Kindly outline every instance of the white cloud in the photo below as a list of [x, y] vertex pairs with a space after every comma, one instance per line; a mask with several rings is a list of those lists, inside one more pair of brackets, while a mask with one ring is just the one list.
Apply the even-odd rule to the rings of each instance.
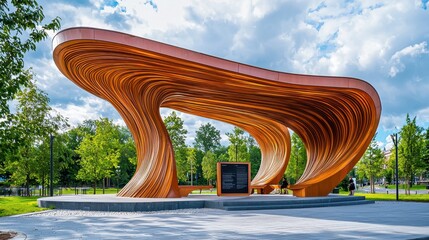
[[122, 126], [126, 126], [126, 125], [123, 119], [121, 118], [117, 119], [116, 118], [113, 122], [114, 125]]
[[392, 150], [390, 149], [394, 148], [394, 144], [390, 135], [388, 135], [387, 137], [386, 135], [385, 142], [386, 140], [385, 148], [387, 151]]
[[[423, 21], [427, 14], [419, 8], [412, 4], [401, 1], [354, 1], [348, 2], [328, 1], [324, 1], [326, 6], [317, 11], [309, 12], [307, 18], [312, 21], [323, 24], [317, 34], [315, 40], [319, 46], [327, 42], [332, 46], [327, 55], [322, 53], [322, 57], [315, 56], [314, 59], [306, 64], [308, 69], [313, 69], [312, 72], [317, 74], [324, 73], [338, 75], [345, 75], [352, 70], [355, 71], [384, 71], [385, 66], [390, 62], [390, 58], [398, 49], [402, 49], [403, 44], [410, 41], [410, 36], [418, 37], [420, 33], [427, 33], [424, 24], [416, 21]], [[324, 51], [322, 48], [318, 51]]]
[[133, 1], [119, 0], [117, 6], [115, 7], [116, 11], [120, 10], [124, 14], [128, 16], [129, 25], [131, 26], [130, 33], [142, 36], [150, 36], [154, 35], [154, 32], [165, 32], [172, 31], [176, 32], [185, 29], [197, 27], [198, 24], [187, 20], [187, 8], [192, 6], [190, 1], [156, 1], [158, 11], [149, 5], [146, 0], [139, 0]]
[[428, 108], [420, 109], [417, 113], [418, 119], [422, 122], [429, 123], [429, 107], [426, 107]]
[[400, 128], [404, 123], [406, 118], [406, 114], [402, 114], [404, 115], [383, 115], [380, 120], [380, 123], [383, 128], [384, 131], [389, 131], [392, 133], [399, 130]]
[[[107, 1], [99, 0], [90, 0], [91, 4], [76, 4], [72, 1], [58, 1], [54, 3], [41, 0], [47, 18], [61, 16], [63, 28], [79, 26], [85, 26], [110, 29], [145, 37], [224, 58], [281, 71], [329, 75], [338, 75], [358, 77], [368, 81], [375, 86], [380, 95], [383, 107], [378, 136], [383, 141], [385, 136], [396, 126], [402, 126], [407, 112], [415, 113], [420, 121], [429, 121], [427, 94], [429, 90], [429, 79], [427, 38], [429, 31], [426, 25], [429, 20], [428, 10], [424, 10], [422, 1], [392, 1], [388, 0], [338, 1], [333, 0], [291, 1], [214, 1], [156, 0], [156, 10], [145, 0], [126, 1], [119, 0], [118, 4], [102, 5]], [[81, 98], [89, 95], [76, 87], [61, 75], [49, 58], [51, 54], [45, 53], [43, 57], [33, 58], [31, 65], [39, 78], [38, 84], [50, 95], [56, 107], [62, 109], [70, 119], [76, 122], [85, 118], [96, 118], [114, 110], [110, 106], [100, 110], [97, 104], [84, 103]], [[192, 142], [194, 132], [203, 123], [211, 120], [181, 114], [190, 133], [188, 143]], [[232, 131], [232, 126], [214, 121], [214, 125], [223, 132]], [[223, 142], [227, 143], [227, 137], [223, 135]], [[76, 96], [79, 100], [76, 104]]]
[[30, 65], [38, 81], [37, 80], [38, 87], [42, 89], [43, 90], [47, 90], [51, 89], [68, 81], [64, 76], [58, 69], [52, 59], [43, 58], [39, 58], [39, 59], [34, 60]]
[[69, 120], [69, 123], [72, 127], [77, 125], [88, 119], [97, 119], [102, 117], [102, 112], [107, 108], [111, 107], [109, 103], [99, 98], [90, 96], [92, 97], [83, 97], [79, 99], [82, 105], [77, 105], [73, 103], [66, 104], [65, 106], [61, 105], [56, 105], [51, 107]]
[[421, 54], [428, 54], [429, 52], [427, 48], [427, 42], [425, 41], [411, 46], [409, 46], [404, 48], [394, 54], [393, 55], [390, 60], [392, 66], [390, 68], [389, 74], [391, 77], [395, 77], [397, 73], [404, 71], [405, 67], [405, 66], [401, 61], [402, 58], [407, 57], [414, 57]]
[[60, 15], [62, 28], [65, 28], [81, 26], [85, 26], [97, 28], [111, 29], [115, 29], [112, 25], [106, 22], [105, 17], [107, 16], [107, 12], [105, 12], [101, 9], [93, 8], [93, 6], [88, 6], [74, 5], [69, 3], [61, 2], [51, 3], [53, 2], [49, 2], [43, 5], [45, 10], [45, 14], [53, 18]]
[[385, 145], [385, 143], [380, 141], [376, 141], [377, 145], [379, 149], [384, 149]]

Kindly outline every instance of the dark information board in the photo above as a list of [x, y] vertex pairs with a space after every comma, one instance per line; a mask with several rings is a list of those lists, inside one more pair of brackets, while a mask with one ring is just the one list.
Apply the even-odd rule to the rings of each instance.
[[239, 163], [223, 162], [219, 162], [218, 165], [218, 189], [220, 189], [220, 193], [218, 190], [218, 195], [229, 194], [235, 194], [233, 195], [242, 194], [249, 195], [250, 191], [249, 192], [250, 186], [250, 163]]

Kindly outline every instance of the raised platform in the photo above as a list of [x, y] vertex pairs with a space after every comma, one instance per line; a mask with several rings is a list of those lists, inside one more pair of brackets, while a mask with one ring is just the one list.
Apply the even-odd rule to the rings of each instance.
[[115, 195], [104, 195], [73, 195], [39, 198], [38, 203], [39, 207], [43, 207], [59, 209], [96, 211], [128, 212], [143, 211], [158, 211], [197, 208], [212, 208], [221, 209], [229, 211], [238, 210], [252, 210], [275, 209], [324, 207], [375, 203], [373, 201], [365, 200], [365, 197], [355, 196], [346, 196], [330, 195], [326, 197], [318, 197], [298, 198], [291, 195], [253, 195], [246, 197], [219, 197], [215, 195], [200, 195], [194, 194], [181, 198], [136, 198], [118, 197]]

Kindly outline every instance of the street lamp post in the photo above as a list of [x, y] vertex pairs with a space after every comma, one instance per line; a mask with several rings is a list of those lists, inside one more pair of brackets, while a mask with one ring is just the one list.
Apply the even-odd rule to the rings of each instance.
[[51, 133], [50, 135], [50, 194], [49, 194], [52, 198], [53, 194], [53, 143], [54, 137]]
[[399, 187], [398, 170], [398, 134], [396, 133], [391, 135], [390, 135], [395, 146], [395, 169], [396, 187], [396, 201], [400, 200], [399, 199]]
[[238, 144], [235, 144], [235, 147], [236, 157], [235, 161], [238, 162]]
[[120, 170], [120, 166], [118, 166], [116, 170], [117, 180], [117, 187], [116, 185], [117, 189], [117, 194], [119, 191], [119, 180]]
[[190, 161], [191, 169], [190, 173], [191, 179], [191, 187], [193, 184], [193, 164], [192, 163], [193, 161], [192, 160]]

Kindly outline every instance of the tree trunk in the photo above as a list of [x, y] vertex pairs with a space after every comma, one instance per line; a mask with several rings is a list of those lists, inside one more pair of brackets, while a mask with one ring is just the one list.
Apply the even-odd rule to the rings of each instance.
[[373, 176], [370, 176], [370, 193], [375, 193], [374, 180]]
[[41, 183], [42, 187], [42, 190], [41, 188], [42, 194], [42, 196], [46, 196], [43, 194], [45, 194], [45, 190], [44, 192], [45, 186], [45, 177], [43, 174], [42, 179], [42, 185]]
[[26, 185], [25, 183], [26, 187], [26, 196], [30, 196], [29, 185], [30, 177], [28, 173], [26, 176]]
[[95, 196], [96, 192], [96, 180], [94, 180], [94, 183], [93, 190], [94, 188], [93, 193]]
[[103, 178], [102, 187], [102, 193], [105, 194], [105, 186], [106, 178]]
[[410, 184], [409, 183], [410, 181], [408, 177], [406, 181], [404, 188], [405, 186], [405, 195], [410, 195], [410, 189], [409, 191], [410, 187], [409, 189]]

